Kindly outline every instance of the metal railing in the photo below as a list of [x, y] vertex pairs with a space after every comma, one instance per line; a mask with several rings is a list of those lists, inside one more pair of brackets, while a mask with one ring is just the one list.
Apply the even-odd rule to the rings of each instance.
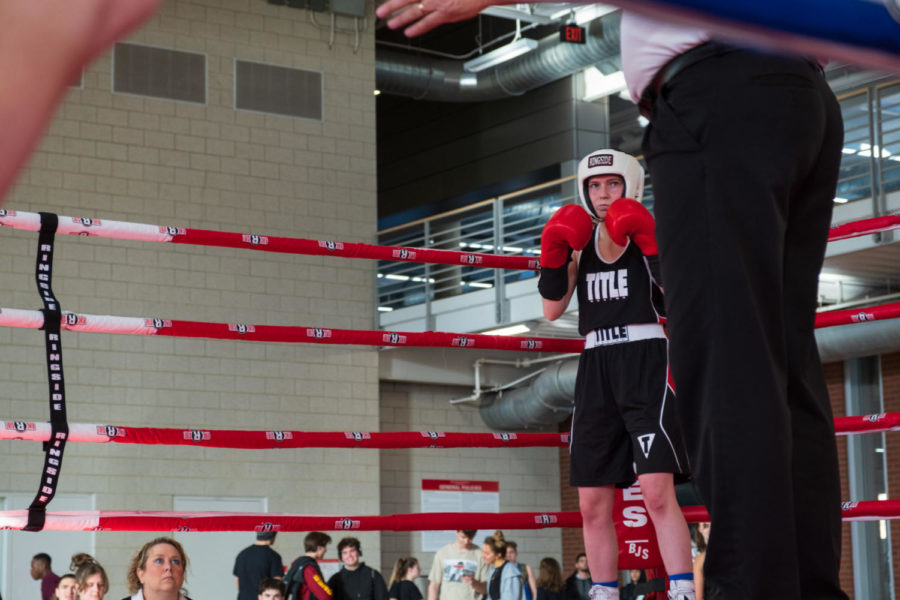
[[868, 200], [873, 202], [873, 217], [886, 212], [886, 195], [900, 189], [900, 82], [892, 82], [858, 90], [840, 98], [845, 132], [844, 147], [836, 198], [836, 202], [845, 203]]
[[[546, 220], [560, 206], [577, 201], [574, 195], [574, 177], [570, 176], [434, 216], [378, 232], [377, 244], [533, 256], [540, 256], [540, 232]], [[872, 208], [865, 213], [875, 216], [887, 213], [887, 195], [900, 189], [900, 82], [896, 81], [855, 91], [840, 98], [845, 127], [845, 139], [836, 202], [841, 204], [870, 202]], [[431, 265], [379, 261], [377, 272], [377, 307], [382, 313], [425, 303], [426, 316], [431, 314], [431, 303], [440, 299], [484, 289], [495, 289], [499, 322], [507, 322], [502, 317], [505, 297], [504, 286], [512, 282], [537, 276], [535, 272], [499, 270], [475, 266]], [[652, 210], [652, 187], [649, 181], [645, 182], [644, 202]]]
[[[555, 210], [564, 204], [575, 201], [574, 195], [563, 190], [571, 187], [572, 177], [567, 177], [513, 193], [486, 200], [467, 207], [383, 231], [378, 234], [378, 243], [382, 245], [405, 246], [526, 256], [540, 256], [540, 236], [544, 223]], [[378, 308], [381, 312], [424, 303], [428, 305], [435, 300], [482, 289], [494, 289], [502, 301], [504, 284], [534, 277], [536, 272], [493, 269], [476, 266], [428, 265], [379, 261], [377, 273]]]

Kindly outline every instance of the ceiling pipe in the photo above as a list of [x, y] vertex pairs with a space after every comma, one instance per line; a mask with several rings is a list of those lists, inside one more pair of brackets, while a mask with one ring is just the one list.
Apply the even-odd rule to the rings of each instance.
[[900, 350], [900, 318], [851, 324], [817, 329], [815, 333], [820, 356], [823, 363], [833, 362], [865, 356], [887, 354]]
[[378, 47], [376, 58], [376, 87], [383, 93], [405, 96], [419, 100], [450, 102], [475, 102], [495, 100], [523, 94], [528, 91], [570, 75], [591, 66], [597, 66], [602, 72], [613, 72], [620, 69], [619, 46], [619, 12], [592, 21], [587, 24], [586, 44], [574, 44], [560, 43], [558, 35], [551, 35], [541, 40], [535, 50], [492, 69], [476, 73], [469, 73], [464, 70], [462, 61], [443, 59]]
[[[480, 409], [481, 417], [487, 425], [496, 430], [515, 431], [544, 428], [555, 425], [565, 420], [571, 412], [574, 402], [575, 377], [577, 372], [578, 358], [574, 357], [550, 367], [533, 381], [531, 385], [494, 395]], [[887, 354], [900, 350], [900, 318], [852, 324], [817, 329], [815, 335], [822, 363], [829, 363], [864, 356]]]
[[574, 357], [549, 366], [530, 385], [496, 394], [491, 401], [481, 407], [480, 414], [485, 423], [493, 429], [515, 431], [539, 428], [564, 421], [572, 411], [576, 375], [578, 366], [578, 357]]

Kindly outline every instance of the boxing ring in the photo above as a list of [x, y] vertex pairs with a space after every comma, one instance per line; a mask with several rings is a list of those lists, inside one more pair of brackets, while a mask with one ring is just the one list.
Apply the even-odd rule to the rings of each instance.
[[[451, 348], [459, 351], [493, 349], [523, 352], [579, 353], [584, 346], [581, 339], [522, 337], [446, 332], [413, 332], [334, 329], [322, 326], [272, 326], [257, 324], [184, 321], [161, 317], [80, 314], [63, 310], [52, 292], [54, 238], [55, 234], [161, 243], [177, 243], [283, 253], [457, 265], [477, 264], [501, 269], [538, 270], [539, 264], [535, 258], [302, 239], [165, 226], [0, 209], [0, 226], [39, 233], [35, 279], [45, 308], [39, 311], [0, 307], [0, 326], [45, 330], [51, 418], [48, 422], [27, 421], [4, 415], [0, 421], [0, 440], [45, 441], [46, 453], [40, 488], [29, 510], [0, 511], [0, 529], [92, 531], [302, 531], [317, 530], [416, 531], [467, 528], [537, 529], [582, 526], [578, 512], [541, 511], [508, 513], [434, 513], [379, 515], [310, 515], [267, 513], [104, 511], [51, 512], [47, 509], [58, 487], [66, 442], [188, 446], [250, 450], [288, 448], [323, 448], [372, 449], [481, 447], [486, 448], [558, 447], [568, 445], [568, 433], [466, 433], [435, 431], [396, 432], [180, 429], [104, 423], [70, 423], [66, 420], [61, 332], [203, 338], [241, 342], [266, 342]], [[817, 314], [816, 328], [900, 318], [900, 301], [861, 309], [840, 310]], [[900, 431], [900, 413], [838, 417], [834, 424], [838, 435]], [[850, 521], [894, 519], [900, 517], [900, 500], [869, 500], [842, 504], [843, 519]], [[829, 240], [847, 239], [900, 228], [900, 216], [887, 216], [850, 223], [831, 229]], [[688, 522], [709, 520], [703, 506], [683, 507]]]
[[[330, 328], [321, 324], [297, 326], [186, 321], [164, 316], [126, 316], [83, 314], [63, 310], [52, 290], [54, 235], [61, 234], [145, 242], [185, 244], [281, 253], [523, 270], [540, 269], [534, 258], [291, 238], [24, 212], [0, 209], [0, 226], [39, 233], [35, 279], [44, 309], [0, 308], [0, 326], [43, 330], [45, 335], [50, 417], [47, 423], [0, 415], [0, 440], [44, 441], [45, 458], [38, 491], [29, 509], [0, 511], [0, 528], [14, 530], [125, 531], [301, 531], [318, 530], [413, 531], [471, 528], [537, 529], [582, 526], [579, 512], [445, 513], [378, 515], [322, 515], [136, 511], [47, 511], [59, 485], [66, 442], [186, 446], [248, 450], [299, 448], [391, 449], [398, 448], [510, 448], [567, 446], [567, 433], [465, 433], [434, 431], [397, 432], [181, 429], [102, 423], [68, 423], [67, 416], [61, 332], [199, 338], [245, 342], [424, 347], [528, 352], [579, 353], [584, 345], [581, 340], [442, 332], [368, 331]], [[900, 0], [796, 0], [771, 6], [746, 0], [723, 3], [712, 0], [634, 0], [627, 5], [634, 10], [707, 27], [722, 34], [762, 46], [823, 56], [871, 68], [900, 72]], [[859, 309], [841, 310], [817, 314], [816, 328], [900, 318], [899, 302]], [[900, 413], [837, 417], [834, 427], [838, 435], [900, 431]], [[843, 519], [849, 522], [900, 518], [900, 500], [870, 500], [842, 503]], [[831, 241], [900, 229], [900, 216], [866, 219], [832, 229]], [[682, 507], [688, 522], [709, 520], [704, 507]], [[636, 569], [653, 565], [645, 560], [619, 565]], [[617, 503], [627, 502], [620, 493]]]

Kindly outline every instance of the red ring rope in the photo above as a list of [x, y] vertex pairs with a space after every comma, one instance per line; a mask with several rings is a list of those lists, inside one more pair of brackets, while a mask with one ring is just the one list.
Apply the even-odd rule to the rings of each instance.
[[[199, 229], [173, 227], [100, 219], [59, 216], [59, 233], [83, 236], [156, 242], [167, 242], [207, 246], [239, 248], [273, 252], [309, 255], [321, 255], [407, 262], [472, 266], [507, 269], [534, 270], [539, 268], [539, 260], [534, 257], [498, 255], [430, 249], [372, 245], [368, 244], [294, 238]], [[841, 240], [900, 228], [900, 216], [893, 215], [860, 220], [831, 228], [828, 241]], [[16, 229], [35, 231], [40, 230], [40, 217], [38, 213], [0, 209], [0, 225]]]
[[[308, 343], [385, 346], [444, 347], [475, 349], [498, 349], [514, 351], [580, 353], [585, 345], [582, 339], [548, 338], [530, 338], [509, 336], [439, 332], [393, 332], [381, 330], [353, 330], [296, 326], [277, 326], [221, 323], [81, 314], [63, 312], [62, 329], [79, 332], [172, 336], [265, 342]], [[39, 311], [0, 308], [0, 326], [31, 328], [42, 328], [44, 321], [43, 314]]]
[[[94, 531], [189, 531], [193, 532], [258, 531], [302, 532], [311, 530], [402, 531], [451, 530], [460, 528], [483, 529], [515, 529], [580, 528], [582, 524], [580, 513], [575, 511], [557, 512], [479, 513], [421, 513], [378, 516], [321, 516], [262, 513], [141, 511], [60, 511], [47, 514], [45, 530]], [[868, 521], [900, 518], [900, 500], [878, 500], [842, 503], [842, 520], [847, 521]], [[28, 511], [0, 511], [0, 529], [22, 529]], [[708, 514], [703, 506], [690, 506], [682, 509], [688, 522], [709, 521]]]
[[[568, 433], [461, 433], [434, 431], [384, 432], [343, 432], [261, 431], [127, 427], [101, 424], [69, 423], [69, 442], [117, 443], [153, 445], [180, 445], [242, 449], [338, 448], [398, 449], [403, 448], [453, 448], [476, 447], [488, 448], [511, 447], [562, 447], [568, 445]], [[0, 440], [47, 441], [50, 431], [49, 423], [41, 422], [2, 420], [0, 424]]]
[[[430, 249], [372, 245], [368, 244], [272, 236], [164, 226], [99, 219], [60, 216], [58, 233], [63, 233], [82, 236], [153, 242], [166, 242], [195, 245], [237, 248], [282, 253], [329, 256], [408, 262], [523, 270], [535, 270], [539, 268], [538, 257], [512, 256]], [[0, 226], [37, 232], [40, 227], [40, 218], [38, 213], [0, 209]]]
[[[223, 323], [81, 314], [63, 312], [62, 329], [79, 332], [93, 332], [180, 337], [199, 337], [215, 339], [292, 343], [312, 343], [385, 346], [438, 347], [538, 352], [581, 353], [584, 342], [579, 338], [529, 338], [525, 337], [441, 332], [393, 332], [381, 330], [351, 330], [314, 327], [253, 325], [236, 323]], [[816, 318], [816, 328], [896, 318], [900, 317], [900, 302], [871, 307], [819, 313]], [[40, 311], [0, 308], [0, 326], [40, 329], [44, 325], [44, 316]]]
[[835, 241], [892, 230], [900, 228], [900, 215], [890, 215], [865, 219], [848, 223], [831, 228], [828, 239], [831, 241]]
[[871, 307], [847, 309], [834, 311], [826, 311], [817, 313], [815, 321], [815, 327], [820, 328], [879, 320], [891, 319], [900, 317], [900, 302], [896, 302]]
[[[116, 443], [154, 445], [178, 445], [240, 449], [339, 448], [379, 449], [480, 447], [485, 448], [514, 447], [563, 447], [568, 445], [568, 433], [466, 433], [431, 431], [385, 432], [319, 432], [270, 430], [266, 431], [129, 427], [103, 424], [69, 423], [69, 442]], [[892, 431], [900, 431], [900, 412], [841, 417], [834, 419], [836, 435], [843, 435]], [[19, 420], [1, 420], [0, 425], [0, 440], [48, 441], [50, 434], [50, 423]]]

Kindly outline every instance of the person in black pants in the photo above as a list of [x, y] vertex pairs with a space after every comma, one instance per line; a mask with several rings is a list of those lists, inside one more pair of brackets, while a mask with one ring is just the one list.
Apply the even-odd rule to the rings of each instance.
[[[625, 12], [621, 25], [622, 66], [631, 95], [650, 122], [642, 145], [653, 181], [663, 287], [670, 334], [671, 363], [693, 475], [716, 527], [711, 533], [705, 571], [711, 599], [847, 599], [839, 584], [840, 544], [840, 485], [831, 411], [813, 332], [818, 274], [822, 264], [840, 162], [843, 132], [840, 108], [817, 63], [801, 58], [788, 58], [712, 43], [709, 31]], [[508, 3], [502, 0], [387, 0], [376, 9], [382, 19], [405, 7], [387, 25], [418, 35], [444, 23], [475, 16], [488, 5]]]
[[[642, 144], [653, 182], [662, 279], [666, 292], [672, 370], [694, 478], [716, 528], [710, 537], [705, 569], [711, 599], [787, 598], [846, 599], [838, 580], [841, 538], [839, 478], [832, 415], [814, 334], [818, 274], [823, 262], [843, 142], [841, 110], [817, 63], [800, 58], [788, 58], [707, 42], [682, 53], [661, 68], [642, 94], [643, 108], [650, 121]], [[623, 65], [627, 54], [628, 27], [623, 20]]]

